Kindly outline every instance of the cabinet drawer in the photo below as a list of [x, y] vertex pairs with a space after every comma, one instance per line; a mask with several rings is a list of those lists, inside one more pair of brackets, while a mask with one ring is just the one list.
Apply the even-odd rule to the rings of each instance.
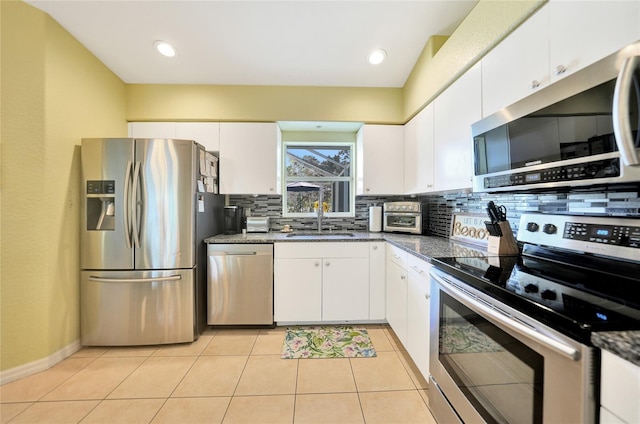
[[401, 267], [406, 270], [407, 268], [408, 257], [408, 253], [400, 248], [394, 245], [388, 244], [386, 249], [387, 255], [387, 259], [397, 264]]
[[276, 258], [337, 258], [347, 257], [354, 258], [356, 257], [369, 258], [369, 242], [322, 242], [312, 243], [302, 242], [298, 243], [294, 242], [287, 242], [285, 243], [275, 243], [274, 254]]
[[419, 258], [413, 255], [409, 254], [408, 257], [408, 270], [416, 273], [422, 279], [429, 279], [429, 273], [431, 264], [426, 261]]

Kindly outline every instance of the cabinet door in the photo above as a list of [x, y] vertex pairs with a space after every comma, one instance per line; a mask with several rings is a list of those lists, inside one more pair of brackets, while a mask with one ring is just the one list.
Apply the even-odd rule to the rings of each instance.
[[129, 125], [129, 136], [133, 138], [163, 138], [172, 139], [176, 138], [175, 126], [175, 122], [131, 122]]
[[194, 140], [198, 143], [204, 146], [207, 151], [220, 151], [220, 123], [214, 122], [179, 122], [175, 124], [175, 133], [176, 138]]
[[407, 351], [425, 379], [429, 378], [429, 345], [430, 335], [429, 318], [430, 310], [429, 305], [430, 289], [429, 274], [430, 264], [410, 255], [409, 259], [407, 301]]
[[404, 163], [403, 143], [404, 132], [403, 125], [368, 125], [364, 124], [357, 135], [357, 195], [383, 195], [403, 193], [404, 173], [403, 169]]
[[551, 83], [573, 73], [633, 42], [637, 41], [640, 37], [640, 22], [638, 17], [640, 12], [640, 1], [576, 1], [554, 0], [549, 2], [550, 12], [550, 24], [549, 28], [550, 44], [550, 51]]
[[472, 147], [471, 124], [481, 119], [481, 80], [480, 63], [477, 63], [456, 81], [435, 100], [434, 115], [435, 136], [434, 141], [435, 149], [434, 162], [435, 190], [439, 191], [469, 189], [472, 187]]
[[369, 292], [370, 298], [369, 315], [369, 319], [374, 320], [384, 320], [386, 317], [386, 283], [385, 279], [386, 269], [385, 250], [386, 242], [370, 242], [369, 274], [369, 281], [370, 285]]
[[322, 295], [322, 321], [369, 320], [369, 258], [325, 258], [323, 262]]
[[[505, 107], [535, 92], [549, 84], [549, 38], [548, 34], [549, 22], [549, 15], [548, 6], [544, 6], [516, 29], [482, 59], [482, 110], [483, 116], [488, 116]], [[464, 102], [465, 97], [461, 97], [459, 101]]]
[[279, 184], [279, 171], [280, 157], [279, 131], [276, 123], [220, 123], [220, 194], [279, 194], [281, 190]]
[[293, 259], [274, 259], [274, 320], [282, 322], [319, 322], [322, 318], [322, 259]]
[[416, 194], [428, 192], [433, 190], [434, 178], [433, 168], [434, 154], [434, 127], [433, 104], [431, 103], [421, 111], [405, 125], [404, 132], [404, 194]]
[[637, 400], [640, 399], [640, 367], [613, 354], [605, 350], [602, 350], [601, 360], [601, 396], [600, 403], [604, 407], [627, 423], [640, 423], [640, 405]]
[[402, 344], [407, 347], [407, 271], [392, 261], [387, 259], [387, 320], [396, 335]]

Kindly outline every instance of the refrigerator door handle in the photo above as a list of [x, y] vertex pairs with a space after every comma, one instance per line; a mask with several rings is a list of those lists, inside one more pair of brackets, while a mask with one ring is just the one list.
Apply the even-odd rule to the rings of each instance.
[[140, 217], [138, 211], [138, 203], [137, 199], [138, 193], [138, 189], [141, 183], [140, 176], [140, 172], [141, 162], [136, 160], [133, 177], [133, 187], [131, 199], [132, 199], [133, 207], [132, 209], [133, 215], [131, 219], [132, 221], [132, 236], [134, 245], [136, 248], [140, 248], [140, 229], [138, 223]]
[[125, 239], [127, 248], [132, 248], [131, 235], [131, 192], [130, 194], [131, 177], [132, 161], [127, 162], [124, 185], [124, 200], [123, 204], [124, 214], [123, 212], [124, 223]]
[[172, 281], [181, 280], [181, 275], [171, 275], [171, 276], [152, 278], [106, 278], [94, 276], [89, 276], [89, 281], [99, 282], [116, 283], [126, 282], [139, 283], [149, 282]]

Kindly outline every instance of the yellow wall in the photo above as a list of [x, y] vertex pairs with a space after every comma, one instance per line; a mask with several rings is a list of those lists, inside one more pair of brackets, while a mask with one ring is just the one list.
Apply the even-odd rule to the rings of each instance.
[[402, 90], [398, 88], [366, 88], [320, 87], [179, 85], [154, 85], [132, 84], [127, 86], [127, 120], [132, 121], [178, 121], [182, 120], [271, 122], [282, 120], [297, 121], [347, 121], [381, 123], [397, 123], [402, 117]]
[[80, 167], [79, 146], [81, 137], [110, 136], [126, 136], [125, 103], [125, 84], [119, 79], [46, 14], [22, 2], [2, 0], [1, 5], [1, 102], [2, 184], [0, 214], [2, 232], [0, 265], [1, 327], [1, 371], [46, 357], [79, 339], [79, 189]]

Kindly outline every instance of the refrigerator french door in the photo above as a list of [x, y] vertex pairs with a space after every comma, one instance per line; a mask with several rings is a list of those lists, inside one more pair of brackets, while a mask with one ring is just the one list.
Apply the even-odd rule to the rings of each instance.
[[[82, 181], [85, 194], [82, 203], [83, 227], [81, 233], [81, 332], [83, 345], [140, 345], [189, 342], [197, 338], [198, 309], [204, 300], [197, 299], [203, 284], [205, 262], [198, 263], [198, 249], [204, 249], [201, 238], [216, 234], [210, 223], [212, 201], [201, 184], [206, 165], [202, 160], [205, 153], [202, 147], [190, 140], [140, 139], [82, 139]], [[199, 226], [201, 235], [197, 236], [198, 220], [205, 224]]]

